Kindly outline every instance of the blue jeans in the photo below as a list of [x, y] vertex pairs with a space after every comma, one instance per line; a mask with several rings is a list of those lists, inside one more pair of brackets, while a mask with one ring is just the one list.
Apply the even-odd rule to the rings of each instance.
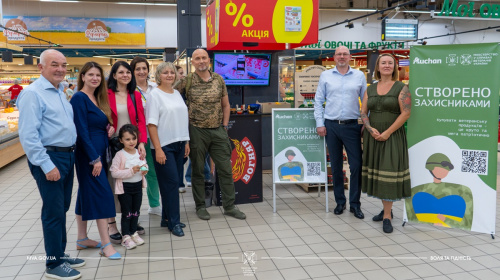
[[39, 166], [32, 165], [28, 160], [29, 169], [36, 182], [43, 202], [42, 206], [41, 217], [44, 239], [44, 244], [47, 257], [46, 264], [46, 268], [54, 268], [66, 261], [63, 259], [67, 241], [66, 230], [66, 213], [69, 209], [70, 205], [73, 185], [75, 156], [73, 152], [56, 152], [46, 151], [52, 161], [58, 169], [61, 177], [58, 181], [48, 181], [44, 172]]
[[[210, 167], [209, 161], [210, 159], [208, 152], [206, 155], [204, 170], [205, 181], [209, 181], [211, 180]], [[186, 173], [185, 178], [187, 182], [191, 182], [192, 172], [191, 161], [190, 159]]]
[[180, 212], [179, 191], [178, 193], [179, 184], [183, 176], [183, 161], [185, 150], [185, 141], [177, 142], [161, 147], [166, 156], [166, 160], [164, 165], [159, 164], [156, 160], [156, 154], [153, 148], [152, 153], [161, 196], [162, 208], [162, 221], [168, 220], [167, 225], [170, 230], [172, 230], [174, 226], [180, 223]]
[[337, 204], [346, 204], [346, 199], [344, 190], [343, 169], [343, 148], [344, 146], [347, 154], [350, 173], [349, 201], [350, 207], [360, 207], [361, 185], [361, 169], [362, 161], [361, 138], [361, 126], [357, 122], [348, 124], [339, 124], [327, 119], [325, 121], [325, 125], [327, 132], [326, 141], [330, 156], [333, 179], [334, 187], [333, 185], [335, 200]]

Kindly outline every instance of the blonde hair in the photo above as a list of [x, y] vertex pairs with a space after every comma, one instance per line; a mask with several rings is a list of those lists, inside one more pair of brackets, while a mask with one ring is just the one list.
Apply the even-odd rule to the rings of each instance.
[[163, 62], [157, 66], [155, 73], [155, 81], [159, 86], [161, 83], [161, 73], [166, 69], [170, 69], [174, 71], [175, 75], [174, 83], [178, 78], [178, 74], [175, 65], [171, 62]]
[[394, 62], [394, 67], [391, 79], [396, 82], [399, 78], [398, 64], [397, 61], [393, 55], [388, 53], [384, 53], [384, 54], [379, 55], [379, 57], [377, 58], [375, 67], [374, 72], [374, 78], [377, 80], [381, 80], [381, 77], [379, 67], [379, 63], [381, 58], [385, 56], [387, 56], [392, 58]]

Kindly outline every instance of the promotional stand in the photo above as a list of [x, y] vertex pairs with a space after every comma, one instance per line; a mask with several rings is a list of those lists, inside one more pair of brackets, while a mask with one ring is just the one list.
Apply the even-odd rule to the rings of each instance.
[[[232, 114], [228, 126], [228, 134], [231, 144], [232, 150], [231, 161], [235, 191], [235, 204], [243, 204], [259, 202], [263, 202], [262, 171], [262, 139], [261, 118], [261, 114]], [[215, 193], [215, 203], [218, 207], [222, 205], [222, 195], [218, 181], [216, 178]]]
[[[273, 159], [272, 163], [273, 185], [273, 212], [276, 213], [276, 184], [318, 183], [325, 184], [326, 213], [329, 211], [328, 200], [328, 189], [327, 178], [326, 157], [325, 138], [316, 134], [316, 123], [314, 117], [314, 109], [282, 109], [272, 108], [272, 152]], [[321, 189], [319, 186], [318, 191], [318, 197]]]

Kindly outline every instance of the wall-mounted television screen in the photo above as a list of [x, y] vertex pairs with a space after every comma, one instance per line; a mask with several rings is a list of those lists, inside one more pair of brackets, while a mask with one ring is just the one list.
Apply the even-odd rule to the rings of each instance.
[[382, 41], [416, 41], [418, 38], [418, 20], [414, 19], [383, 19], [382, 22], [382, 32], [381, 37]]
[[271, 58], [271, 54], [253, 54], [245, 53], [247, 54], [227, 53], [214, 53], [214, 71], [223, 77], [227, 86], [269, 86], [269, 81]]

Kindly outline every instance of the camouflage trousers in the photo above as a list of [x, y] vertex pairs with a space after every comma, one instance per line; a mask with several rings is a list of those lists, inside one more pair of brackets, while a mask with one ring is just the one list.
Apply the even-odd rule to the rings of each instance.
[[221, 126], [217, 128], [201, 128], [189, 125], [190, 141], [190, 158], [192, 162], [192, 181], [191, 179], [194, 201], [195, 199], [196, 209], [205, 208], [205, 187], [204, 172], [205, 158], [207, 151], [214, 163], [217, 173], [222, 195], [222, 203], [225, 210], [229, 210], [234, 208], [235, 196], [235, 191], [232, 174], [231, 157], [231, 147], [228, 135], [225, 129]]

